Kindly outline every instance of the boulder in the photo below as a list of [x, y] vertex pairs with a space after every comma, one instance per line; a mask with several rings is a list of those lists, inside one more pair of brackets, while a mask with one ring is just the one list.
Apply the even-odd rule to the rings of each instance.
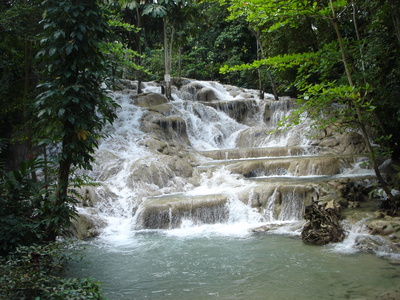
[[400, 241], [400, 217], [392, 217], [387, 215], [382, 218], [368, 220], [367, 226], [369, 229], [371, 234], [374, 235], [389, 236], [396, 237], [396, 240]]
[[223, 112], [240, 123], [246, 123], [247, 117], [253, 117], [259, 110], [256, 101], [251, 99], [235, 99], [237, 100], [206, 102], [202, 104], [212, 107], [217, 110]]
[[339, 222], [340, 214], [340, 208], [333, 199], [327, 203], [315, 202], [306, 207], [304, 218], [308, 221], [303, 228], [301, 235], [303, 242], [316, 245], [324, 245], [330, 243], [342, 242], [345, 237], [345, 232]]
[[190, 141], [188, 137], [187, 132], [186, 122], [180, 117], [175, 115], [167, 116], [151, 111], [149, 111], [144, 115], [142, 124], [140, 128], [143, 132], [147, 133], [150, 135], [166, 142], [172, 141], [179, 142], [185, 145], [190, 145]]
[[266, 232], [270, 230], [270, 226], [265, 225], [263, 226], [257, 227], [252, 229], [251, 231], [255, 233]]
[[140, 107], [149, 107], [163, 104], [168, 102], [168, 100], [164, 95], [156, 93], [144, 93], [142, 94], [131, 96], [134, 101], [135, 105], [139, 106]]
[[197, 91], [203, 88], [203, 85], [199, 82], [191, 82], [182, 86], [180, 90], [181, 97], [183, 100], [196, 101], [197, 99]]
[[125, 91], [123, 92], [130, 90], [137, 90], [138, 85], [137, 81], [133, 81], [124, 79], [120, 79], [116, 84], [115, 88], [116, 90]]
[[179, 115], [179, 111], [177, 109], [172, 103], [168, 102], [169, 103], [165, 103], [158, 105], [153, 106], [148, 109], [150, 111], [148, 112], [153, 112], [158, 113], [165, 116], [178, 115]]
[[[152, 151], [163, 153], [167, 148], [168, 150], [168, 144], [160, 139], [155, 137], [149, 137], [144, 144], [146, 148], [150, 149]], [[166, 154], [168, 154], [167, 152]]]
[[101, 228], [104, 228], [106, 224], [103, 220], [96, 216], [88, 214], [84, 214], [80, 213], [77, 217], [72, 220], [70, 229], [73, 236], [79, 239], [83, 240], [89, 238], [98, 236], [100, 234]]
[[319, 137], [319, 140], [315, 141], [314, 145], [323, 148], [325, 153], [350, 154], [367, 153], [366, 145], [362, 136], [362, 135], [356, 132], [348, 132], [340, 134], [328, 128], [324, 131], [324, 136]]
[[198, 101], [207, 102], [218, 100], [219, 100], [214, 90], [210, 88], [201, 88], [197, 93], [197, 99]]
[[129, 176], [128, 186], [131, 186], [140, 184], [144, 185], [149, 184], [159, 188], [161, 188], [177, 184], [173, 181], [180, 177], [188, 178], [192, 176], [193, 168], [191, 164], [184, 158], [180, 158], [176, 156], [165, 155], [161, 155], [152, 161], [136, 160], [131, 166], [131, 172]]
[[336, 138], [336, 137], [331, 136], [323, 139], [322, 140], [319, 144], [320, 147], [334, 147], [340, 144], [340, 143]]
[[77, 188], [76, 191], [80, 196], [80, 202], [81, 206], [86, 207], [94, 207], [98, 200], [96, 192], [94, 186], [83, 186], [85, 187]]

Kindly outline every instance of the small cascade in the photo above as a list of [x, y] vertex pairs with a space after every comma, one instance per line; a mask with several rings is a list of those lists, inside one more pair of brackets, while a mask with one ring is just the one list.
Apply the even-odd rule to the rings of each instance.
[[184, 103], [183, 108], [185, 112], [182, 117], [185, 121], [187, 125], [189, 138], [194, 148], [200, 150], [204, 150], [226, 148], [233, 148], [237, 134], [246, 127], [240, 124], [222, 112], [217, 111], [214, 109], [197, 102], [191, 102], [189, 101]]
[[[370, 169], [360, 166], [367, 158], [361, 153], [340, 152], [336, 147], [327, 148], [317, 141], [308, 139], [305, 134], [309, 125], [307, 121], [284, 132], [277, 131], [277, 124], [290, 114], [295, 105], [294, 100], [286, 99], [275, 101], [272, 97], [262, 101], [258, 97], [258, 91], [247, 90], [212, 82], [185, 80], [180, 90], [173, 89], [173, 102], [158, 96], [157, 105], [137, 107], [131, 91], [114, 92], [114, 98], [121, 106], [116, 112], [118, 118], [113, 125], [106, 128], [108, 137], [101, 141], [96, 156], [96, 164], [90, 175], [101, 184], [95, 191], [92, 211], [96, 209], [96, 217], [102, 219], [106, 225], [102, 230], [103, 235], [126, 235], [137, 230], [157, 229], [168, 230], [195, 228], [207, 226], [240, 226], [250, 232], [252, 228], [263, 226], [274, 228], [280, 224], [297, 224], [296, 231], [303, 222], [304, 208], [314, 200], [335, 197], [343, 197], [339, 188], [351, 184], [355, 180], [360, 184], [374, 180]], [[151, 82], [143, 87], [145, 93], [157, 93], [158, 85]], [[348, 139], [348, 148], [355, 139]]]
[[278, 125], [279, 121], [282, 121], [286, 116], [287, 118], [295, 105], [295, 100], [290, 99], [286, 99], [288, 100], [275, 101], [268, 103], [265, 105], [264, 114], [264, 120], [268, 128], [275, 129]]
[[239, 223], [254, 224], [259, 224], [265, 221], [265, 217], [261, 214], [254, 208], [250, 205], [247, 205], [240, 200], [236, 195], [231, 195], [231, 198], [228, 200], [227, 205], [229, 216], [227, 222], [231, 224]]
[[302, 220], [304, 210], [305, 202], [302, 198], [303, 197], [298, 197], [298, 194], [295, 187], [292, 192], [287, 194], [282, 197], [282, 204], [281, 212], [279, 216], [278, 220], [283, 221], [298, 221]]

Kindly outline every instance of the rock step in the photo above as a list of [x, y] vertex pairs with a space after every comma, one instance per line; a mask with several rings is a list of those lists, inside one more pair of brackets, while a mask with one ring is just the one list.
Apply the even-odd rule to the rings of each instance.
[[340, 174], [347, 169], [353, 168], [354, 164], [366, 161], [366, 155], [349, 155], [312, 155], [289, 157], [273, 157], [251, 158], [212, 161], [204, 162], [196, 168], [201, 172], [212, 170], [224, 166], [233, 173], [240, 174], [247, 178], [265, 176], [307, 176], [311, 175], [316, 176]]
[[338, 201], [342, 199], [348, 185], [355, 181], [362, 185], [364, 181], [369, 179], [356, 177], [348, 178], [335, 178], [327, 177], [317, 181], [312, 178], [293, 179], [289, 181], [285, 178], [270, 180], [252, 180], [254, 184], [243, 189], [220, 191], [219, 193], [209, 194], [176, 193], [146, 198], [139, 209], [136, 223], [137, 229], [171, 229], [181, 227], [183, 221], [187, 220], [196, 225], [222, 223], [227, 222], [230, 216], [230, 208], [228, 202], [233, 199], [240, 202], [258, 212], [265, 222], [270, 222], [286, 220], [301, 221], [303, 217], [305, 207], [314, 201], [326, 199]]
[[137, 229], [170, 229], [180, 227], [183, 219], [189, 219], [194, 221], [208, 224], [212, 224], [225, 221], [228, 213], [226, 205], [228, 199], [227, 195], [220, 194], [204, 195], [191, 195], [180, 193], [176, 194], [168, 194], [161, 196], [147, 198], [143, 203], [138, 214], [137, 223], [136, 222]]
[[246, 148], [227, 149], [217, 150], [201, 151], [200, 154], [208, 158], [216, 160], [225, 160], [246, 158], [269, 157], [294, 156], [296, 156], [316, 153], [317, 149], [313, 147], [302, 147], [280, 147]]
[[143, 203], [138, 214], [136, 225], [138, 229], [171, 229], [181, 227], [183, 220], [188, 220], [196, 225], [207, 224], [224, 223], [228, 221], [231, 212], [228, 203], [232, 199], [257, 211], [260, 213], [260, 218], [264, 218], [265, 221], [284, 220], [290, 215], [293, 220], [301, 220], [304, 209], [304, 205], [310, 203], [312, 199], [316, 197], [316, 185], [295, 184], [291, 185], [269, 184], [262, 183], [237, 192], [229, 194], [230, 190], [219, 194], [196, 195], [184, 194], [173, 194], [147, 198]]

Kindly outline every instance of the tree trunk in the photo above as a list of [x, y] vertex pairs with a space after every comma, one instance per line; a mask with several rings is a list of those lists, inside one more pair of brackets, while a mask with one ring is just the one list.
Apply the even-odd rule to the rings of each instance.
[[[352, 14], [354, 27], [358, 42], [361, 42], [361, 39], [358, 26], [357, 17], [356, 18], [357, 12], [357, 8], [355, 3], [353, 3], [352, 6], [353, 9]], [[363, 51], [364, 43], [359, 46], [360, 58], [361, 56], [362, 71], [365, 72], [365, 66], [364, 55]], [[364, 78], [364, 82], [366, 83], [366, 78]]]
[[397, 4], [398, 0], [393, 0], [391, 3], [391, 9], [390, 9], [392, 17], [392, 20], [394, 28], [394, 33], [400, 45], [400, 18], [398, 5], [397, 8], [395, 3], [394, 5], [395, 1]]
[[[136, 64], [140, 66], [141, 64], [141, 56], [142, 52], [141, 43], [141, 30], [139, 30], [136, 34], [136, 39], [137, 51], [139, 55], [136, 58]], [[138, 76], [137, 80], [138, 80], [137, 90], [137, 94], [141, 94], [142, 92], [141, 86], [142, 80], [142, 71], [140, 70], [138, 71], [137, 72]], [[136, 10], [137, 28], [140, 29], [141, 29], [141, 15], [139, 11], [139, 7], [137, 7]]]
[[167, 21], [165, 17], [163, 20], [164, 41], [164, 54], [165, 74], [164, 78], [165, 82], [165, 94], [167, 98], [167, 99], [171, 100], [172, 99], [171, 92], [171, 82], [170, 71], [169, 66], [170, 68], [169, 59], [168, 49], [167, 34]]
[[[258, 50], [260, 50], [261, 54], [261, 59], [265, 59], [265, 55], [264, 50], [261, 43], [259, 33], [253, 30], [252, 31], [253, 33], [256, 37], [257, 47], [257, 59], [260, 59], [259, 56], [259, 52]], [[266, 66], [267, 70], [268, 77], [270, 81], [272, 90], [274, 97], [275, 100], [279, 100], [279, 98], [277, 92], [276, 85], [273, 79], [273, 77], [269, 69], [269, 66]], [[262, 87], [260, 69], [259, 72], [259, 76], [260, 84], [259, 82], [260, 87]], [[261, 92], [261, 88], [260, 89], [260, 94]]]
[[182, 66], [182, 48], [183, 47], [179, 46], [178, 51], [178, 74], [179, 82], [181, 82]]
[[[353, 101], [356, 110], [357, 120], [359, 125], [365, 142], [368, 149], [373, 166], [374, 171], [378, 180], [378, 181], [385, 192], [391, 203], [395, 204], [396, 200], [391, 191], [391, 190], [386, 182], [383, 178], [378, 165], [377, 160], [374, 149], [371, 144], [367, 130], [364, 121], [363, 123], [361, 108], [357, 101]], [[332, 0], [330, 0], [330, 4], [332, 12], [332, 23], [336, 33], [338, 42], [340, 49], [343, 64], [348, 82], [351, 87], [355, 87], [350, 71], [349, 66], [347, 62], [345, 49], [342, 36], [340, 32], [339, 26], [335, 9]]]
[[277, 92], [276, 86], [271, 73], [269, 67], [267, 67], [267, 73], [272, 86], [272, 89], [274, 97], [275, 100], [279, 100], [279, 98]]
[[170, 25], [171, 29], [170, 31], [169, 44], [169, 53], [168, 51], [169, 59], [169, 73], [173, 72], [172, 71], [173, 55], [173, 46], [175, 30], [174, 29], [174, 25]]
[[[260, 99], [264, 99], [264, 88], [263, 88], [261, 72], [260, 67], [257, 68], [257, 69], [259, 85], [259, 97]], [[256, 46], [257, 56], [257, 60], [260, 60], [260, 49], [259, 37], [258, 33], [254, 32], [253, 33], [255, 34], [256, 38]]]
[[57, 188], [55, 194], [54, 200], [49, 219], [49, 223], [46, 228], [45, 233], [46, 237], [44, 238], [48, 241], [54, 241], [60, 233], [60, 225], [57, 216], [61, 219], [63, 217], [61, 209], [68, 202], [68, 193], [69, 179], [72, 162], [72, 155], [67, 148], [71, 145], [73, 137], [73, 133], [69, 133], [64, 136], [62, 144], [62, 149], [61, 153], [63, 153], [67, 156], [61, 158], [59, 165], [58, 177]]

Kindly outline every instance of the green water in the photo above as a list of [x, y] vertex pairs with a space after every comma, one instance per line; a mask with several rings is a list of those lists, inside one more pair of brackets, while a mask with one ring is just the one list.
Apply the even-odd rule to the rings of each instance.
[[317, 247], [303, 244], [298, 237], [260, 233], [242, 237], [213, 235], [183, 236], [171, 235], [166, 231], [135, 233], [121, 240], [93, 240], [86, 245], [84, 260], [71, 266], [69, 276], [91, 276], [103, 282], [103, 291], [107, 299], [172, 299], [176, 300], [227, 299], [265, 300], [308, 299], [377, 299], [387, 292], [400, 292], [400, 265], [392, 264], [372, 254], [363, 253], [343, 254], [335, 252], [329, 247]]

